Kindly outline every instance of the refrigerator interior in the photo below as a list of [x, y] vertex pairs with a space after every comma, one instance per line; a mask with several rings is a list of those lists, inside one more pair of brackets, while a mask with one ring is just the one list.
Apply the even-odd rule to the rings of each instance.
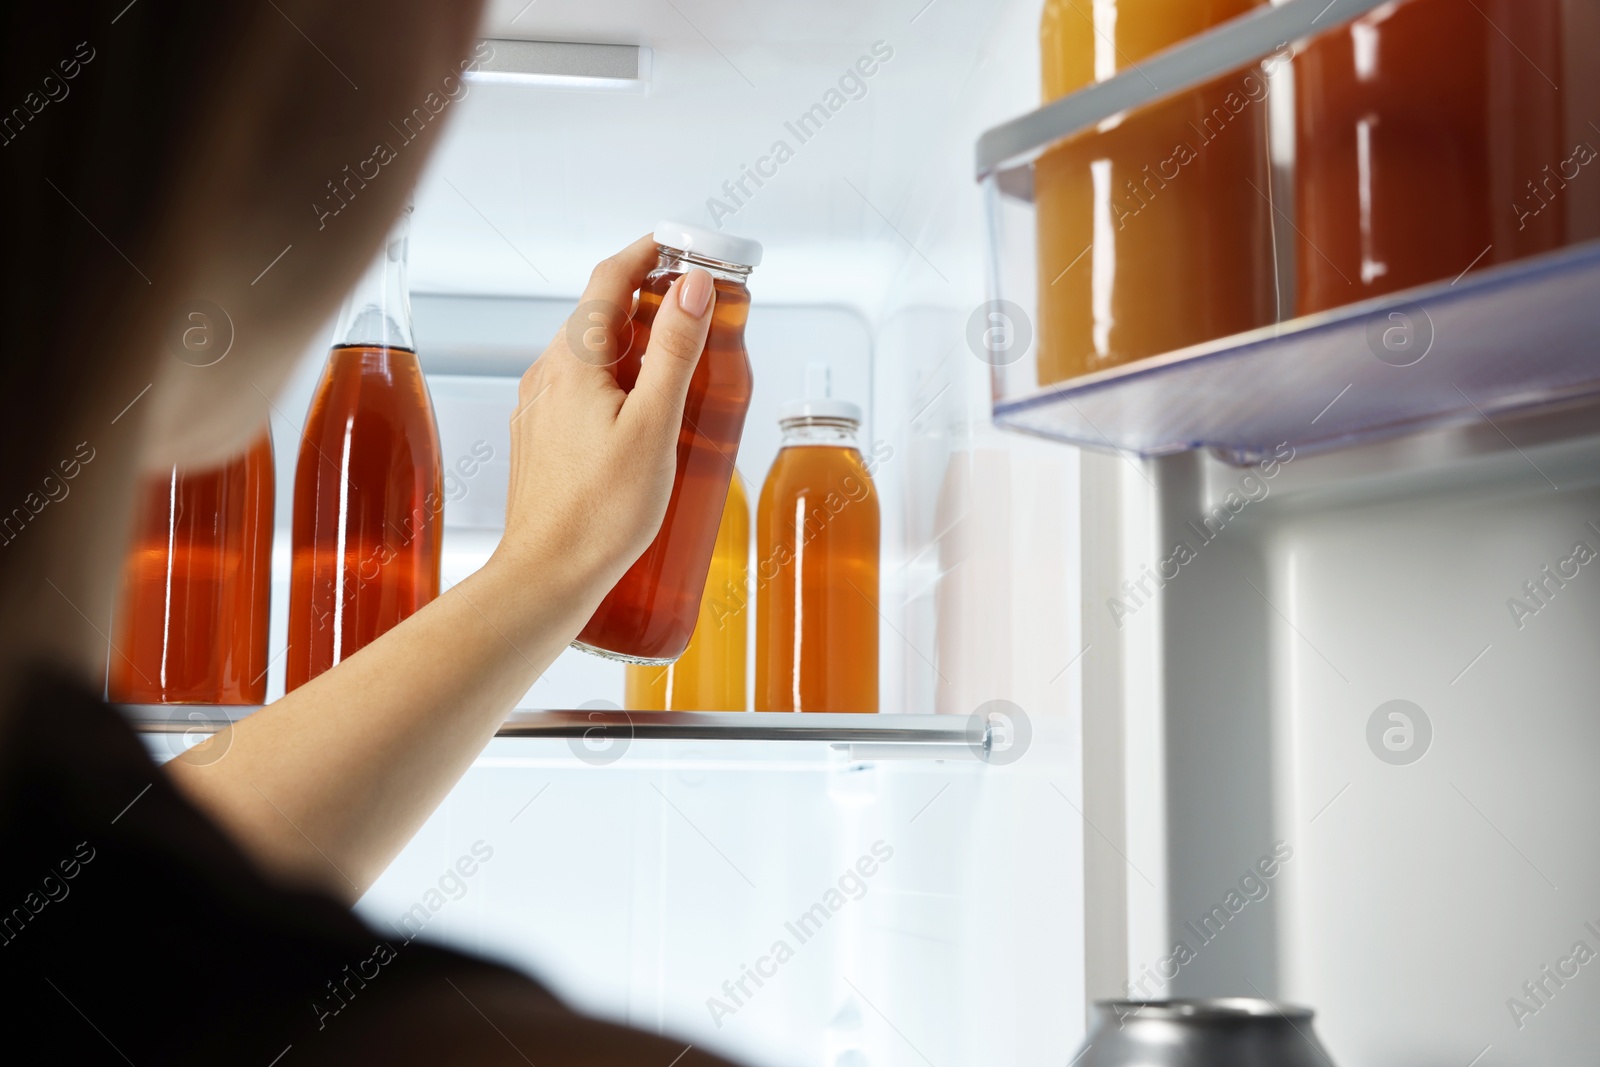
[[[1600, 417], [1583, 405], [1279, 460], [1273, 475], [1198, 451], [1146, 462], [1003, 433], [991, 427], [989, 368], [970, 347], [967, 326], [985, 298], [984, 205], [970, 165], [978, 133], [1037, 105], [1037, 0], [905, 0], [805, 5], [494, 0], [483, 36], [648, 45], [648, 90], [580, 93], [481, 84], [451, 106], [451, 125], [417, 192], [410, 262], [417, 333], [448, 465], [445, 584], [481, 565], [498, 538], [516, 377], [561, 325], [593, 264], [668, 217], [708, 223], [708, 199], [734, 206], [723, 226], [764, 242], [747, 338], [758, 385], [737, 465], [754, 502], [777, 444], [776, 406], [798, 395], [808, 362], [828, 362], [837, 394], [864, 406], [863, 439], [892, 449], [877, 476], [883, 507], [881, 710], [968, 716], [987, 700], [1012, 701], [1030, 721], [1034, 740], [1017, 763], [858, 757], [825, 743], [639, 742], [603, 767], [561, 740], [498, 739], [359, 907], [377, 925], [440, 940], [527, 967], [580, 1006], [762, 1064], [1067, 1064], [1082, 1037], [1087, 999], [1123, 995], [1265, 995], [1310, 1004], [1333, 1063], [1407, 1066], [1575, 1063], [1593, 1055], [1600, 977], [1543, 978], [1582, 942], [1600, 951], [1600, 866], [1590, 845], [1600, 831], [1600, 734], [1591, 715], [1600, 588], [1587, 573], [1549, 580], [1581, 543], [1600, 552]], [[273, 411], [278, 482], [273, 651], [284, 647], [289, 499], [300, 427], [326, 349], [320, 339]], [[569, 651], [521, 702], [526, 709], [623, 702], [620, 667]], [[893, 851], [805, 945], [786, 930], [880, 842]], [[803, 142], [789, 124], [837, 90], [841, 105]], [[772, 176], [728, 193], [781, 140], [793, 150]], [[1183, 540], [1195, 554], [1159, 591], [1147, 577]], [[777, 969], [726, 1015], [746, 966]], [[840, 78], [886, 45], [872, 77]], [[793, 960], [763, 965], [787, 937]], [[1231, 492], [1250, 502], [1216, 521]]]

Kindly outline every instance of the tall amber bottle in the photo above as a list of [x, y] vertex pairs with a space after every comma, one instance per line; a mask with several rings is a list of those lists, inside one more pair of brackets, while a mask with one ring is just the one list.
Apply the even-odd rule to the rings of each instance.
[[[1115, 119], [1050, 150], [1035, 163], [1035, 192], [1038, 245], [1038, 375], [1044, 385], [1268, 324], [1277, 314], [1267, 140], [1267, 85], [1259, 67], [1253, 67]], [[1041, 20], [1043, 95], [1046, 102], [1121, 72], [1150, 55], [1267, 2], [1251, 0], [1046, 0]]]
[[1298, 313], [1313, 313], [1559, 247], [1568, 238], [1567, 213], [1579, 191], [1569, 185], [1600, 180], [1590, 175], [1600, 138], [1580, 120], [1575, 138], [1566, 138], [1567, 110], [1583, 120], [1600, 117], [1600, 108], [1563, 69], [1564, 0], [1412, 0], [1378, 9], [1314, 40], [1295, 58]]
[[687, 649], [674, 663], [662, 666], [630, 664], [626, 667], [626, 707], [633, 711], [745, 711], [748, 705], [746, 691], [749, 613], [748, 570], [750, 521], [747, 497], [737, 470], [730, 481], [694, 632]]
[[756, 711], [869, 713], [878, 711], [878, 665], [880, 516], [876, 491], [856, 440], [862, 414], [856, 404], [816, 398], [789, 405], [781, 412], [782, 445], [763, 486], [757, 512], [757, 620], [755, 707]]
[[141, 487], [132, 544], [125, 562], [109, 672], [109, 699], [121, 703], [261, 704], [265, 701], [274, 500], [273, 454], [269, 435], [265, 430], [245, 454], [217, 469], [188, 471], [176, 467], [144, 481]]
[[435, 598], [440, 586], [443, 495], [440, 446], [430, 398], [415, 349], [406, 276], [408, 210], [386, 241], [385, 248], [349, 297], [336, 329], [334, 344], [304, 427], [295, 483], [286, 686], [290, 691], [345, 659]]

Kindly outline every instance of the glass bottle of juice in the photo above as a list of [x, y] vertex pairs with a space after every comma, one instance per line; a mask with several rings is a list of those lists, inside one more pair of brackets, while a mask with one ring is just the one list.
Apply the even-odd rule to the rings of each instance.
[[781, 447], [762, 488], [757, 515], [756, 711], [869, 713], [878, 711], [879, 559], [880, 516], [876, 492], [856, 440], [862, 415], [857, 405], [833, 399], [812, 399], [788, 404], [780, 411]]
[[[1257, 65], [1111, 120], [1046, 152], [1035, 164], [1039, 380], [1046, 385], [1271, 323], [1277, 313], [1267, 139], [1267, 85]], [[1046, 102], [1111, 76], [1193, 35], [1268, 2], [1258, 0], [1046, 0], [1041, 19], [1043, 95]]]
[[750, 528], [748, 502], [737, 470], [730, 481], [694, 633], [685, 652], [673, 663], [664, 666], [629, 664], [626, 669], [626, 708], [643, 711], [746, 711], [746, 664], [749, 616], [747, 587]]
[[347, 300], [334, 334], [334, 343], [305, 424], [295, 480], [286, 688], [291, 690], [332, 667], [434, 599], [440, 588], [443, 495], [441, 454], [431, 401], [415, 349], [406, 276], [409, 207], [386, 241], [384, 249]]
[[[1582, 168], [1564, 129], [1563, 98], [1569, 107], [1582, 95], [1578, 81], [1563, 76], [1563, 0], [1414, 0], [1382, 7], [1316, 39], [1295, 58], [1298, 314], [1316, 312], [1558, 247], [1566, 238], [1567, 186]], [[1581, 142], [1600, 144], [1593, 130], [1581, 129]]]
[[269, 433], [264, 430], [247, 453], [217, 469], [193, 471], [176, 468], [142, 480], [131, 548], [125, 561], [109, 674], [109, 698], [117, 703], [260, 704], [265, 702], [274, 498], [273, 455]]
[[660, 259], [641, 286], [629, 349], [612, 368], [622, 389], [633, 389], [655, 316], [672, 281], [694, 267], [708, 271], [717, 294], [707, 341], [690, 383], [678, 445], [675, 480], [666, 515], [653, 542], [611, 590], [573, 644], [580, 649], [626, 662], [662, 665], [674, 661], [684, 652], [694, 631], [752, 389], [752, 373], [743, 338], [751, 298], [745, 282], [763, 252], [759, 242], [669, 220], [655, 230]]

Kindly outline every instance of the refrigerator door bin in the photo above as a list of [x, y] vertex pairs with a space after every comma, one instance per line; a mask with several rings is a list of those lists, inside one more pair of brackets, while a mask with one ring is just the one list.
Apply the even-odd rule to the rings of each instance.
[[[989, 302], [969, 327], [969, 342], [989, 362], [995, 422], [1001, 427], [1088, 448], [1150, 457], [1210, 448], [1234, 465], [1250, 465], [1286, 445], [1301, 451], [1323, 450], [1558, 405], [1600, 393], [1600, 375], [1583, 347], [1600, 323], [1591, 295], [1600, 283], [1600, 245], [1586, 224], [1569, 228], [1566, 247], [1489, 267], [1485, 258], [1461, 263], [1460, 275], [1323, 312], [1293, 318], [1292, 247], [1298, 232], [1292, 190], [1293, 67], [1287, 62], [1293, 43], [1334, 30], [1364, 15], [1381, 16], [1380, 3], [1291, 0], [1235, 19], [1103, 81], [989, 130], [977, 140], [976, 167], [987, 213]], [[1110, 292], [1118, 245], [1111, 231], [1148, 205], [1138, 189], [1104, 188], [1095, 194], [1095, 239], [1073, 260], [1076, 242], [1042, 269], [1034, 165], [1049, 151], [1114, 130], [1135, 111], [1222, 77], [1256, 78], [1263, 59], [1269, 89], [1243, 106], [1269, 109], [1273, 148], [1271, 179], [1256, 190], [1272, 207], [1281, 322], [1099, 370], [1119, 343], [1098, 341], [1090, 372], [1062, 379], [1078, 363], [1041, 333], [1044, 291], [1069, 271], [1094, 273], [1095, 322], [1113, 322]], [[1580, 41], [1584, 24], [1573, 22], [1572, 41]], [[1066, 269], [1050, 279], [1057, 258]]]

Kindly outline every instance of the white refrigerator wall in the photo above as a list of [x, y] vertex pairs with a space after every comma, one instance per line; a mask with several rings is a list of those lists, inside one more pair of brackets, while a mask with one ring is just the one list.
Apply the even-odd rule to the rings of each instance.
[[1026, 758], [1001, 769], [971, 761], [855, 760], [825, 744], [634, 742], [609, 766], [588, 766], [563, 741], [497, 740], [361, 903], [362, 915], [400, 941], [418, 936], [494, 957], [536, 974], [578, 1007], [709, 1048], [751, 1064], [838, 1067], [1065, 1063], [1082, 1037], [1080, 823], [1074, 811], [1077, 747], [1068, 723], [1037, 728]]
[[[1084, 604], [1086, 617], [1117, 637], [1127, 660], [1157, 664], [1154, 729], [1127, 731], [1128, 781], [1141, 760], [1163, 765], [1164, 811], [1129, 820], [1129, 856], [1164, 852], [1169, 899], [1163, 912], [1130, 910], [1128, 980], [1137, 995], [1270, 995], [1312, 1005], [1334, 1063], [1391, 1065], [1580, 1063], [1592, 1054], [1600, 992], [1587, 962], [1600, 947], [1600, 864], [1589, 844], [1600, 829], [1600, 729], [1593, 718], [1600, 594], [1588, 566], [1600, 551], [1600, 417], [1582, 410], [1455, 429], [1326, 455], [1289, 455], [1270, 470], [1231, 468], [1197, 453], [1149, 464], [1142, 494], [1154, 533], [1154, 555], [1121, 560], [1116, 573], [1128, 583]], [[1106, 777], [1087, 752], [1090, 779]]]

